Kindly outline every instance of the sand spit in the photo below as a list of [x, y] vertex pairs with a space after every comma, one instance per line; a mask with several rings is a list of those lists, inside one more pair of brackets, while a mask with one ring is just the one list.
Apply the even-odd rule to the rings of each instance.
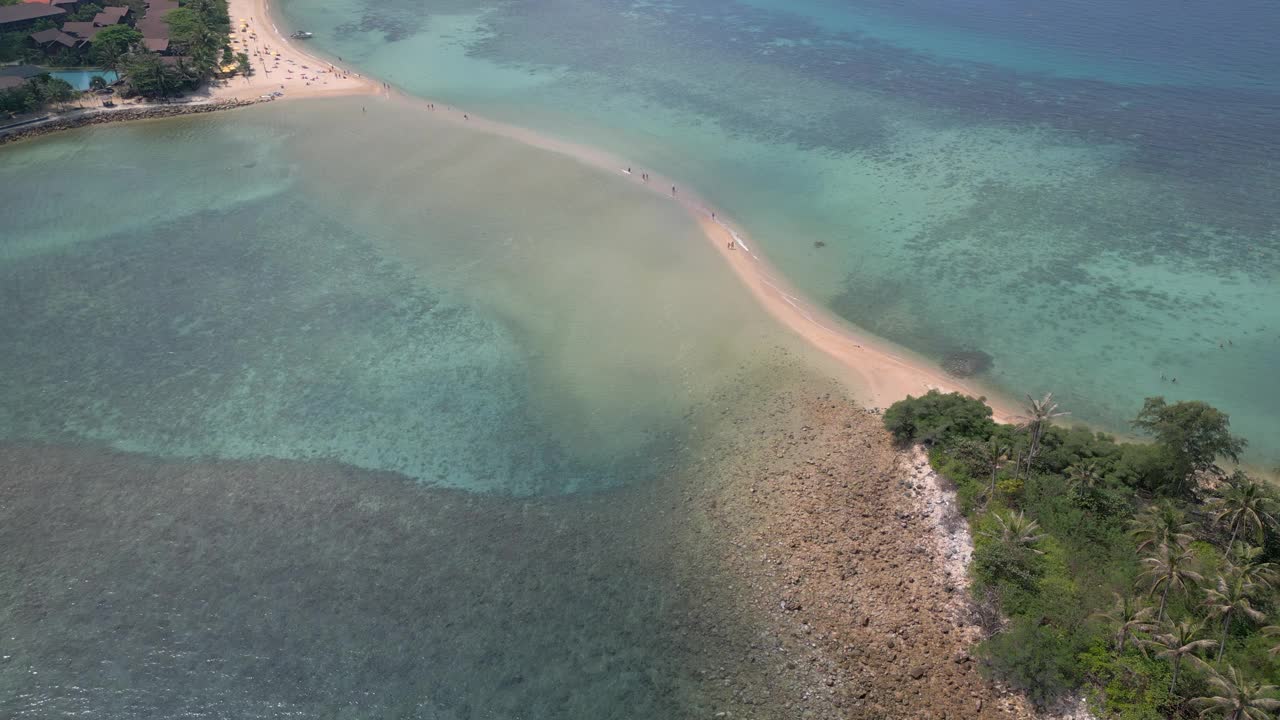
[[[248, 78], [237, 77], [213, 91], [216, 97], [255, 97], [278, 90], [287, 98], [369, 94], [391, 96], [441, 118], [569, 156], [606, 172], [625, 172], [635, 183], [678, 202], [696, 218], [709, 242], [728, 260], [730, 266], [772, 316], [841, 365], [864, 408], [882, 408], [910, 394], [921, 394], [931, 389], [962, 392], [974, 396], [994, 396], [990, 391], [952, 377], [927, 361], [909, 357], [906, 351], [856, 329], [832, 313], [803, 298], [782, 279], [750, 238], [689, 188], [682, 188], [672, 179], [607, 152], [479, 116], [468, 111], [403, 93], [392, 86], [357, 74], [307, 52], [295, 41], [289, 40], [273, 18], [267, 0], [229, 0], [233, 24], [237, 31], [242, 20], [256, 37], [248, 39], [251, 51], [263, 50], [252, 58], [256, 74]], [[1016, 406], [1003, 398], [989, 397], [998, 420], [1009, 421], [1019, 415]], [[267, 77], [261, 58], [268, 57], [275, 68]], [[304, 66], [311, 74], [299, 72]]]

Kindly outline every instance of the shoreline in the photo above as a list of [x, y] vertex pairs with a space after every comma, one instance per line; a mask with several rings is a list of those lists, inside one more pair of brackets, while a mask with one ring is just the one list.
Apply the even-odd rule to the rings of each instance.
[[[854, 389], [854, 397], [868, 409], [883, 409], [909, 395], [919, 395], [934, 389], [985, 398], [997, 422], [1016, 423], [1022, 414], [1016, 401], [978, 383], [954, 378], [923, 358], [910, 358], [910, 351], [861, 330], [804, 297], [789, 285], [743, 231], [693, 192], [683, 190], [669, 195], [664, 188], [680, 186], [671, 178], [650, 172], [648, 181], [640, 181], [640, 168], [633, 173], [626, 160], [604, 150], [540, 134], [531, 130], [466, 112], [452, 105], [436, 103], [352, 72], [353, 77], [332, 87], [296, 86], [281, 99], [354, 95], [371, 95], [403, 101], [425, 112], [440, 113], [443, 119], [564, 155], [602, 171], [623, 173], [650, 191], [674, 200], [695, 219], [706, 238], [771, 317], [840, 366], [841, 378]], [[332, 61], [300, 49], [280, 32], [268, 0], [229, 0], [233, 24], [242, 18], [265, 36], [268, 32], [272, 48], [279, 51], [281, 57], [338, 68]], [[230, 87], [219, 88], [221, 97], [235, 97], [254, 88], [270, 91], [273, 82], [258, 81], [245, 86], [240, 92]]]
[[[266, 101], [366, 95], [405, 102], [429, 113], [439, 111], [442, 119], [561, 154], [602, 171], [625, 173], [649, 191], [671, 199], [689, 213], [719, 255], [769, 315], [835, 364], [838, 376], [849, 385], [864, 408], [881, 410], [909, 395], [921, 395], [933, 389], [985, 398], [997, 422], [1016, 423], [1022, 413], [1014, 400], [976, 382], [952, 377], [924, 358], [912, 358], [910, 351], [859, 329], [794, 290], [740, 228], [690, 190], [667, 193], [665, 187], [678, 188], [678, 182], [654, 172], [642, 182], [623, 159], [608, 152], [462, 111], [458, 108], [413, 95], [350, 70], [300, 48], [281, 33], [267, 0], [228, 0], [233, 36], [250, 55], [255, 74], [208, 85], [187, 103], [134, 105], [52, 118], [0, 135], [0, 145], [82, 126], [232, 109]], [[237, 32], [237, 27], [247, 27], [248, 32]]]
[[[206, 89], [208, 96], [221, 99], [255, 97], [274, 92], [284, 93], [278, 100], [356, 95], [374, 95], [382, 92], [381, 83], [311, 53], [291, 42], [278, 27], [267, 0], [229, 0], [228, 9], [232, 24], [232, 38], [239, 46], [236, 50], [248, 53], [253, 72], [250, 76], [238, 75]], [[246, 26], [247, 32], [239, 31]]]
[[72, 114], [55, 115], [0, 130], [0, 146], [11, 143], [34, 139], [42, 136], [92, 125], [120, 123], [166, 118], [231, 110], [258, 104], [264, 101], [233, 98], [224, 98], [180, 103], [134, 104], [110, 109], [104, 108], [87, 108], [83, 111]]
[[714, 538], [724, 565], [736, 579], [741, 611], [768, 629], [760, 635], [759, 648], [769, 651], [771, 670], [799, 692], [806, 718], [948, 717], [969, 720], [1067, 720], [1036, 712], [1022, 695], [984, 676], [972, 648], [986, 635], [972, 609], [965, 564], [972, 550], [967, 521], [960, 517], [952, 489], [934, 472], [918, 448], [897, 448], [878, 415], [855, 408], [840, 380], [826, 378], [779, 392], [765, 391], [736, 406], [746, 415], [730, 419], [731, 433], [708, 453], [698, 477], [711, 478], [702, 487], [690, 486], [705, 523], [702, 536]]

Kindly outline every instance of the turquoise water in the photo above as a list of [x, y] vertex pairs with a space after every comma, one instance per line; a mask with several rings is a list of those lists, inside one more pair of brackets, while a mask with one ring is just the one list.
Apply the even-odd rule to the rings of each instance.
[[288, 0], [279, 7], [287, 23], [316, 31], [314, 46], [414, 93], [548, 133], [599, 146], [686, 183], [742, 224], [793, 283], [849, 321], [930, 357], [975, 348], [995, 358], [987, 383], [1013, 396], [1053, 390], [1075, 417], [1122, 431], [1147, 395], [1202, 399], [1224, 408], [1252, 443], [1254, 462], [1277, 460], [1279, 386], [1269, 381], [1280, 344], [1280, 239], [1276, 205], [1277, 104], [1276, 55], [1265, 30], [1278, 22], [1273, 7], [1257, 2], [1220, 9], [1075, 2], [1043, 9], [995, 0], [956, 6], [935, 2], [716, 0], [502, 3], [467, 0], [428, 4]]
[[741, 698], [770, 696], [779, 701], [752, 714], [777, 718], [789, 700], [770, 675], [760, 630], [744, 614], [689, 494], [714, 482], [722, 460], [770, 429], [771, 417], [753, 418], [756, 399], [810, 382], [805, 355], [759, 311], [684, 210], [619, 175], [431, 117], [414, 104], [354, 99], [265, 104], [236, 112], [81, 129], [0, 148], [0, 181], [10, 192], [0, 214], [0, 409], [0, 716], [27, 719], [86, 713], [95, 717], [561, 718], [639, 720], [741, 713]]
[[[675, 457], [688, 411], [728, 382], [720, 371], [779, 338], [681, 210], [625, 181], [548, 153], [444, 123], [403, 107], [381, 103], [368, 114], [351, 100], [248, 111], [224, 118], [122, 126], [71, 134], [9, 149], [0, 176], [15, 196], [0, 219], [13, 230], [0, 248], [0, 286], [7, 290], [0, 331], [13, 340], [0, 349], [0, 438], [91, 439], [121, 449], [177, 457], [329, 459], [450, 487], [518, 494], [548, 494], [607, 487], [652, 478]], [[33, 170], [75, 157], [77, 180]]]
[[[809, 392], [815, 357], [767, 320], [684, 212], [622, 176], [438, 119], [409, 101], [353, 99], [271, 104], [226, 114], [82, 129], [0, 149], [0, 519], [0, 716], [433, 718], [794, 718], [808, 701], [770, 687], [774, 643], [744, 610], [690, 499], [760, 435], [786, 432], [760, 400], [780, 391]], [[686, 182], [739, 222], [796, 284], [850, 321], [930, 356], [979, 348], [995, 358], [988, 382], [1012, 393], [1053, 389], [1076, 416], [1121, 428], [1147, 393], [1207, 399], [1229, 411], [1262, 460], [1274, 454], [1277, 331], [1275, 104], [1267, 5], [1136, 13], [1076, 1], [1029, 13], [1001, 0], [952, 7], [933, 2], [713, 2], [379, 3], [288, 0], [289, 22], [317, 31], [316, 46], [419, 94], [609, 150]], [[745, 707], [725, 697], [769, 698]]]
[[94, 76], [101, 76], [109, 85], [119, 80], [116, 71], [96, 69], [98, 70], [70, 70], [49, 72], [51, 76], [65, 80], [72, 85], [74, 89], [83, 91], [89, 89], [91, 81]]

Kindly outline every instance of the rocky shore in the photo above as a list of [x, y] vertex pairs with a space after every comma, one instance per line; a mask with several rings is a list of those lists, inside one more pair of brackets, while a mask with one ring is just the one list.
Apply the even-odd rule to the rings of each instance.
[[[797, 393], [775, 397], [758, 406], [769, 415], [765, 422], [743, 417], [737, 447], [725, 450], [739, 458], [719, 481], [704, 486], [702, 502], [708, 534], [722, 539], [723, 562], [740, 581], [740, 610], [766, 629], [751, 650], [752, 664], [765, 657], [791, 704], [786, 713], [794, 718], [1035, 718], [1024, 699], [1003, 689], [981, 675], [978, 661], [970, 653], [983, 634], [971, 611], [965, 567], [972, 549], [967, 526], [956, 510], [954, 497], [933, 472], [922, 452], [896, 448], [877, 415], [863, 410], [834, 387], [831, 392], [802, 397]], [[727, 705], [733, 717], [766, 717], [771, 714], [745, 685]]]
[[0, 145], [33, 138], [61, 131], [92, 125], [198, 114], [227, 110], [251, 105], [266, 101], [265, 99], [230, 99], [184, 103], [144, 104], [123, 106], [116, 108], [101, 108], [72, 113], [57, 115], [40, 122], [0, 130]]

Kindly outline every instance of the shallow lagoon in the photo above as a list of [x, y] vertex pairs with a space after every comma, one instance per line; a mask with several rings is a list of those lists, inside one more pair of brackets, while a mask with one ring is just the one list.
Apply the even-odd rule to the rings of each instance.
[[[715, 480], [727, 436], [740, 447], [771, 428], [750, 404], [778, 389], [807, 387], [810, 362], [755, 306], [684, 211], [623, 177], [423, 115], [417, 105], [349, 99], [267, 105], [229, 113], [77, 130], [0, 149], [0, 171], [17, 199], [0, 209], [4, 235], [0, 274], [0, 547], [0, 612], [7, 634], [0, 670], [0, 716], [40, 718], [70, 712], [112, 718], [209, 714], [234, 717], [601, 718], [708, 717], [721, 710], [728, 692], [770, 696], [760, 628], [750, 625], [688, 503], [688, 492]], [[80, 170], [71, 176], [42, 171], [73, 159]]]
[[1234, 426], [1253, 441], [1252, 461], [1269, 465], [1277, 456], [1277, 384], [1269, 382], [1280, 346], [1280, 222], [1276, 208], [1277, 123], [1274, 45], [1258, 30], [1280, 22], [1272, 6], [1250, 2], [1221, 14], [1190, 6], [1142, 13], [1088, 0], [1032, 10], [1004, 1], [961, 6], [933, 1], [851, 3], [712, 0], [504, 3], [469, 0], [428, 4], [288, 0], [279, 7], [286, 22], [315, 30], [317, 47], [414, 93], [604, 149], [679, 179], [741, 223], [791, 281], [851, 322], [935, 359], [957, 350], [980, 349], [996, 359], [988, 382], [1012, 396], [1053, 390], [1075, 417], [1122, 431], [1147, 395], [1206, 400], [1231, 412]]
[[[38, 175], [18, 189], [0, 271], [5, 336], [19, 339], [1, 348], [0, 436], [31, 439], [91, 439], [119, 448], [165, 456], [328, 459], [453, 487], [524, 494], [591, 489], [650, 477], [680, 444], [688, 411], [727, 383], [725, 372], [750, 364], [753, 353], [788, 341], [755, 307], [684, 212], [632, 183], [552, 154], [434, 120], [410, 104], [379, 102], [363, 113], [361, 99], [268, 106], [217, 118], [113, 127], [73, 133], [8, 149], [6, 171], [16, 174], [74, 155], [82, 171], [74, 178]], [[115, 181], [123, 174], [134, 184], [123, 194]]]

